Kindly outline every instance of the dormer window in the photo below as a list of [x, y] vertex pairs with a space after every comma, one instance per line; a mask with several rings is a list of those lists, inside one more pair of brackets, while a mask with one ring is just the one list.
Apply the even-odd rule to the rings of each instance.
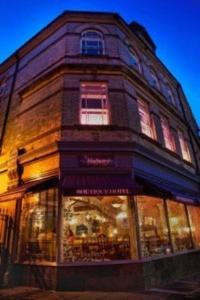
[[131, 51], [130, 50], [129, 61], [129, 65], [133, 68], [140, 72], [140, 65], [138, 57], [135, 52]]
[[152, 69], [150, 69], [150, 76], [149, 81], [151, 86], [157, 89], [159, 89], [160, 88], [158, 79], [156, 74], [154, 70]]
[[105, 51], [104, 50], [104, 44], [103, 35], [99, 32], [93, 30], [89, 30], [85, 32], [83, 32], [81, 38], [81, 53], [84, 55], [103, 55]]

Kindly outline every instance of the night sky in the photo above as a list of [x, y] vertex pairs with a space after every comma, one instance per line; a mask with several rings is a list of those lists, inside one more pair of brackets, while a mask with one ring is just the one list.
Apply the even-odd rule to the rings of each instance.
[[128, 23], [135, 20], [145, 26], [157, 46], [157, 55], [169, 69], [179, 81], [182, 85], [190, 103], [194, 114], [200, 125], [200, 21], [200, 0], [122, 0], [60, 0], [0, 0], [0, 63], [4, 60], [25, 42], [65, 10], [107, 11], [119, 13]]

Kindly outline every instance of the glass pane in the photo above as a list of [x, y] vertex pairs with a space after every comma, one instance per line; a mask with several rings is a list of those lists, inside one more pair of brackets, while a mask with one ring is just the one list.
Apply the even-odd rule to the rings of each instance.
[[99, 261], [121, 260], [130, 258], [130, 250], [129, 227], [127, 207], [127, 201], [125, 196], [99, 196], [95, 197], [72, 197], [64, 198], [63, 211], [62, 246], [62, 262], [76, 262]]
[[89, 111], [89, 110], [85, 112], [83, 110], [81, 113], [81, 124], [94, 125], [108, 125], [108, 114], [106, 110], [98, 111]]
[[170, 227], [172, 239], [174, 251], [180, 251], [193, 248], [192, 247], [189, 226], [186, 215], [185, 208], [184, 204], [175, 202], [176, 201], [167, 201], [167, 203], [169, 218]]
[[137, 201], [139, 220], [140, 238], [142, 255], [143, 257], [160, 255], [165, 254], [169, 254], [171, 251], [171, 249], [169, 241], [168, 230], [167, 226], [163, 200], [162, 199], [145, 196], [137, 196]]
[[21, 223], [20, 250], [20, 260], [23, 261], [37, 260], [48, 261], [55, 261], [56, 251], [56, 197], [57, 193], [56, 189], [50, 189], [39, 193], [31, 194], [27, 195], [23, 200], [21, 219]]
[[189, 217], [191, 226], [191, 230], [193, 239], [194, 245], [199, 248], [200, 246], [200, 226], [199, 228], [200, 222], [200, 208], [195, 206], [190, 206], [186, 207], [188, 208]]

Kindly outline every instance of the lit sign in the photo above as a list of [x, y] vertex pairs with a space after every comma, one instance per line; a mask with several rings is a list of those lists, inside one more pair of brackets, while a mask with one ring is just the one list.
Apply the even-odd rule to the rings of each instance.
[[92, 196], [93, 195], [129, 195], [133, 194], [133, 191], [130, 189], [124, 188], [120, 188], [100, 189], [84, 189], [79, 188], [81, 189], [72, 189], [67, 190], [67, 194], [72, 195], [80, 195], [78, 196], [88, 195]]
[[83, 167], [113, 167], [114, 165], [114, 158], [110, 156], [102, 155], [84, 155], [79, 157], [79, 165]]

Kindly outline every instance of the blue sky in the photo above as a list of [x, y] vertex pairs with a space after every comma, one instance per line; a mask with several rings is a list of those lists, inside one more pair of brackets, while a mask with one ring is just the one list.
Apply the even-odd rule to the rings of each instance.
[[0, 63], [25, 42], [65, 10], [73, 10], [106, 11], [117, 12], [128, 22], [135, 20], [145, 26], [157, 46], [157, 55], [181, 83], [191, 105], [194, 115], [200, 125], [200, 0], [142, 0], [138, 1], [134, 0], [84, 0], [21, 0], [0, 0]]

